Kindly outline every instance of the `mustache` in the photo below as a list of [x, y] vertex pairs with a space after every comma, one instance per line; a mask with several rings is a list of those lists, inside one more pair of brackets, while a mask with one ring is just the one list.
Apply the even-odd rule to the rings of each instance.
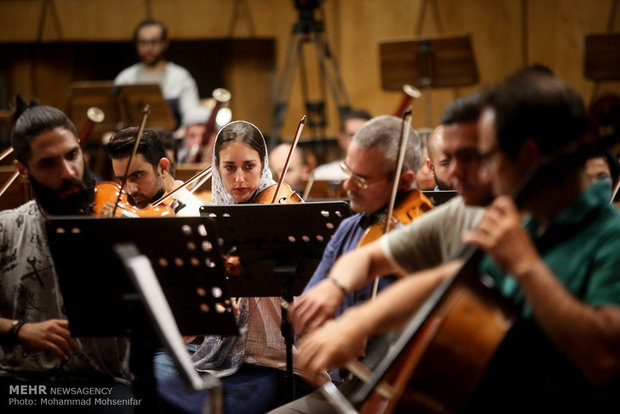
[[80, 191], [88, 190], [86, 185], [82, 180], [75, 178], [67, 178], [69, 179], [64, 179], [60, 186], [56, 189], [56, 193], [62, 193], [68, 190], [72, 187], [78, 187]]

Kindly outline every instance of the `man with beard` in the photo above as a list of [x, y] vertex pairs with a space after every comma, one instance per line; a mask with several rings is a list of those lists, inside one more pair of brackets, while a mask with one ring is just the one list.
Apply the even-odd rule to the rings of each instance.
[[114, 81], [116, 85], [131, 84], [142, 84], [155, 83], [160, 85], [164, 97], [169, 103], [174, 114], [177, 126], [179, 126], [191, 109], [199, 105], [199, 97], [196, 82], [188, 71], [182, 67], [166, 60], [164, 54], [168, 47], [168, 39], [166, 26], [161, 22], [151, 19], [144, 19], [135, 29], [133, 39], [139, 57], [141, 61], [121, 71]]
[[[109, 387], [108, 397], [127, 398], [131, 396], [127, 341], [113, 339], [75, 338], [71, 336], [45, 231], [45, 219], [51, 215], [73, 215], [87, 213], [94, 194], [94, 180], [86, 167], [75, 126], [61, 111], [48, 106], [28, 105], [18, 95], [15, 114], [16, 123], [11, 136], [11, 143], [16, 158], [15, 165], [22, 176], [32, 184], [35, 199], [15, 209], [0, 212], [0, 389], [3, 396], [17, 385], [27, 384], [69, 386]], [[7, 405], [8, 399], [3, 398], [2, 403]]]
[[[113, 172], [118, 182], [122, 182], [126, 170], [127, 174], [124, 189], [127, 193], [129, 203], [139, 208], [144, 208], [164, 195], [182, 185], [181, 181], [175, 180], [171, 173], [171, 164], [167, 156], [162, 142], [154, 131], [145, 129], [142, 136], [135, 155], [127, 172], [127, 164], [134, 147], [138, 128], [131, 127], [121, 130], [113, 135], [106, 145], [106, 149], [112, 161]], [[171, 196], [170, 205], [177, 216], [200, 216], [199, 209], [204, 203], [185, 188], [181, 188]]]

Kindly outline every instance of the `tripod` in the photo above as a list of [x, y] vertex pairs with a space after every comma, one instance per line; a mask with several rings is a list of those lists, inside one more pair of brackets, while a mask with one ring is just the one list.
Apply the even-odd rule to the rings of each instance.
[[[336, 59], [332, 53], [325, 33], [323, 21], [314, 19], [314, 9], [320, 1], [314, 2], [303, 2], [296, 1], [296, 5], [299, 10], [299, 21], [294, 24], [291, 37], [288, 42], [285, 62], [278, 83], [276, 93], [276, 100], [269, 147], [273, 149], [279, 138], [279, 134], [283, 125], [296, 69], [298, 61], [301, 62], [300, 71], [302, 92], [302, 96], [308, 116], [308, 127], [311, 132], [313, 139], [317, 139], [317, 131], [320, 131], [319, 137], [325, 137], [325, 128], [327, 124], [327, 119], [325, 111], [326, 83], [329, 87], [330, 91], [337, 106], [340, 119], [350, 110], [349, 100], [339, 71]], [[310, 100], [308, 94], [308, 84], [303, 46], [309, 42], [314, 44], [318, 61], [320, 85], [318, 89], [321, 97], [317, 100]]]

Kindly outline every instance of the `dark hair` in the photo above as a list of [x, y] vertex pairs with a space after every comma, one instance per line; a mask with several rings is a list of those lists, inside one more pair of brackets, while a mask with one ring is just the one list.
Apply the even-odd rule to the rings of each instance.
[[30, 143], [42, 133], [60, 127], [67, 129], [73, 133], [77, 142], [78, 138], [78, 133], [72, 121], [61, 111], [50, 106], [39, 105], [39, 102], [34, 98], [29, 104], [18, 94], [15, 100], [15, 108], [12, 117], [15, 123], [14, 127], [11, 134], [11, 145], [14, 151], [15, 158], [22, 163], [26, 164], [31, 155]]
[[[130, 156], [132, 152], [138, 130], [138, 127], [129, 127], [121, 130], [114, 134], [105, 146], [109, 156], [113, 159], [118, 159]], [[161, 158], [168, 158], [163, 145], [157, 134], [153, 130], [145, 129], [138, 145], [137, 152], [143, 155], [148, 162], [156, 169]]]
[[141, 21], [137, 26], [134, 31], [133, 36], [133, 42], [136, 43], [138, 39], [138, 34], [140, 30], [144, 27], [149, 26], [160, 26], [162, 33], [162, 41], [168, 41], [168, 35], [166, 26], [160, 21], [148, 18]]
[[501, 149], [514, 159], [526, 138], [533, 138], [540, 147], [542, 154], [550, 156], [585, 135], [588, 130], [588, 121], [583, 101], [578, 93], [558, 78], [538, 69], [527, 68], [514, 74], [486, 92], [483, 102], [485, 108], [492, 108], [495, 113], [494, 123], [497, 140]]
[[372, 118], [371, 114], [367, 110], [363, 109], [353, 109], [344, 113], [342, 117], [341, 124], [341, 128], [343, 132], [346, 121], [356, 119], [360, 119], [368, 121]]
[[440, 125], [447, 125], [457, 123], [465, 123], [477, 121], [482, 110], [480, 93], [474, 93], [464, 97], [454, 100], [445, 108], [440, 117]]
[[234, 142], [244, 143], [257, 151], [262, 164], [263, 164], [266, 154], [265, 142], [263, 136], [258, 128], [249, 122], [241, 121], [236, 121], [228, 124], [222, 128], [217, 137], [214, 148], [214, 152], [216, 164], [219, 164], [219, 154], [221, 149]]

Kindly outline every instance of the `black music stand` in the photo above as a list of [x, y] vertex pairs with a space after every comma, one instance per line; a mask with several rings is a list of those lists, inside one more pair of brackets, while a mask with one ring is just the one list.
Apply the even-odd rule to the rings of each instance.
[[[200, 208], [201, 215], [213, 218], [216, 224], [222, 251], [240, 257], [242, 272], [238, 275], [227, 275], [232, 296], [247, 297], [274, 297], [279, 296], [288, 303], [292, 302], [294, 296], [300, 295], [321, 260], [325, 247], [341, 221], [350, 215], [350, 209], [347, 203], [342, 201], [285, 204], [258, 204], [223, 206], [204, 206]], [[288, 319], [286, 309], [282, 307], [282, 334], [285, 339], [287, 367], [287, 385], [291, 396], [295, 398], [292, 361], [293, 329]]]
[[136, 378], [134, 385], [137, 395], [144, 394], [145, 410], [152, 408], [155, 383], [152, 364], [153, 352], [157, 345], [156, 337], [140, 299], [126, 273], [125, 267], [112, 247], [120, 243], [135, 243], [153, 265], [180, 330], [183, 335], [237, 335], [238, 333], [219, 251], [216, 232], [211, 221], [198, 217], [130, 218], [53, 217], [47, 223], [48, 237], [71, 330], [72, 336], [131, 336], [131, 350], [132, 370]]
[[149, 259], [145, 256], [140, 254], [135, 245], [131, 243], [114, 245], [114, 250], [122, 260], [128, 274], [131, 278], [136, 289], [140, 294], [143, 303], [149, 314], [153, 326], [157, 332], [160, 340], [166, 347], [179, 373], [180, 378], [184, 381], [186, 388], [192, 391], [205, 391], [210, 394], [204, 409], [209, 409], [208, 413], [221, 413], [223, 405], [221, 381], [216, 377], [206, 373], [201, 376], [195, 369], [174, 319], [173, 315]]

